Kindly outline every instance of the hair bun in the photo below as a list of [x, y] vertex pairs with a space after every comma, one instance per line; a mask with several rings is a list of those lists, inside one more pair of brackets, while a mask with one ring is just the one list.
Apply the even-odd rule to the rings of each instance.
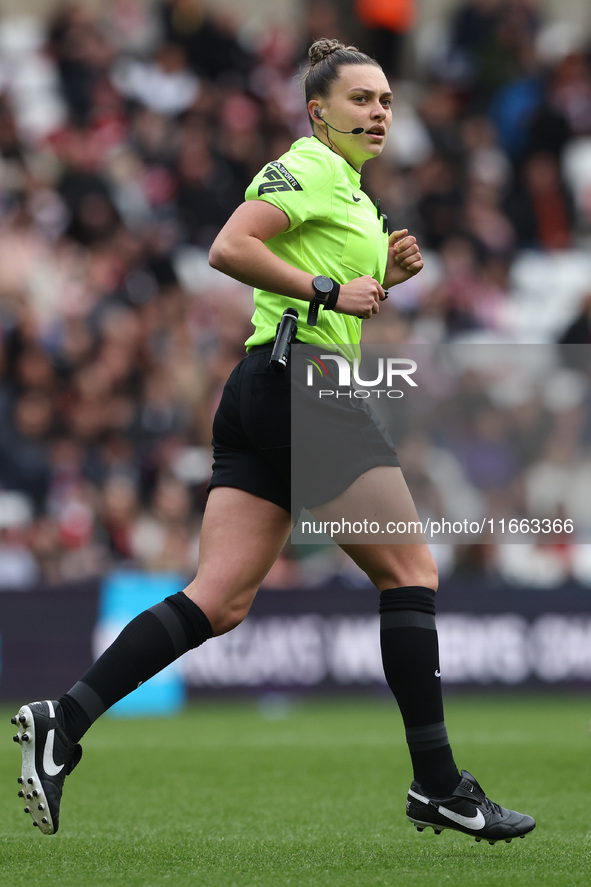
[[308, 50], [308, 54], [310, 62], [310, 66], [314, 66], [326, 58], [333, 53], [339, 50], [358, 52], [357, 47], [351, 46], [346, 46], [337, 39], [321, 38], [313, 43]]

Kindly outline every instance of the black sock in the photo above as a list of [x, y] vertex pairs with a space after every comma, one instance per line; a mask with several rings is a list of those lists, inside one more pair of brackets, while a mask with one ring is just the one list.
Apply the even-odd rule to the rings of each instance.
[[212, 629], [208, 619], [199, 607], [183, 592], [179, 592], [140, 614], [127, 625], [113, 643], [75, 685], [59, 700], [64, 730], [72, 741], [77, 742], [97, 718], [106, 710], [187, 651], [200, 645], [212, 636]]
[[435, 592], [428, 588], [417, 586], [389, 589], [382, 592], [380, 600], [382, 661], [387, 682], [397, 701], [402, 715], [415, 778], [429, 795], [443, 797], [451, 794], [460, 781], [460, 775], [454, 761], [444, 721], [441, 681], [439, 675], [439, 651], [435, 617]]

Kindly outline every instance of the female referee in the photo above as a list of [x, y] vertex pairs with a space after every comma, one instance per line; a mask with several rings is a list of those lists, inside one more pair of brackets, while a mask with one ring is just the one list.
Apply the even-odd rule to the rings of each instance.
[[[383, 222], [359, 184], [362, 165], [382, 152], [392, 120], [390, 88], [379, 63], [355, 49], [325, 38], [312, 44], [303, 81], [313, 135], [298, 140], [286, 154], [263, 169], [248, 188], [245, 201], [233, 214], [211, 247], [210, 262], [216, 268], [254, 288], [254, 332], [246, 344], [248, 353], [228, 379], [214, 423], [214, 467], [202, 530], [198, 570], [190, 586], [137, 616], [81, 679], [59, 700], [28, 703], [13, 717], [22, 751], [21, 791], [34, 822], [45, 835], [57, 832], [63, 781], [81, 759], [80, 738], [105, 710], [185, 652], [236, 627], [247, 615], [260, 584], [284, 546], [291, 529], [289, 376], [269, 370], [269, 360], [278, 322], [286, 308], [293, 307], [307, 320], [298, 324], [298, 340], [323, 349], [360, 341], [361, 320], [378, 314], [387, 289], [418, 273], [424, 267], [416, 240], [405, 229], [386, 235]], [[405, 811], [417, 828], [452, 829], [492, 842], [523, 836], [535, 827], [534, 819], [492, 803], [470, 773], [456, 769], [444, 722], [435, 616], [436, 566], [424, 540], [418, 544], [341, 544], [380, 592], [381, 646], [385, 676], [402, 712], [414, 775]], [[382, 427], [365, 411], [342, 407], [335, 411], [334, 420], [357, 423], [363, 443], [347, 471], [330, 480], [325, 489], [307, 491], [303, 504], [321, 519], [369, 505], [377, 509], [396, 502], [397, 513], [410, 519], [417, 516], [393, 447]]]

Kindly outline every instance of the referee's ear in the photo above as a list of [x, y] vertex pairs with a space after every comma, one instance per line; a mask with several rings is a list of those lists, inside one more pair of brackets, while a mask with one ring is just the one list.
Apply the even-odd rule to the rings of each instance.
[[322, 111], [319, 105], [318, 100], [313, 99], [308, 102], [308, 111], [310, 122], [313, 129], [316, 123], [322, 122]]

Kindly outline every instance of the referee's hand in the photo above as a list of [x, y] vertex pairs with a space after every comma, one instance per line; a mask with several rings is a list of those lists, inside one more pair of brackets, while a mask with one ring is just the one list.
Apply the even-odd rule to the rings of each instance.
[[369, 275], [353, 279], [345, 284], [341, 285], [337, 303], [335, 310], [339, 313], [355, 316], [366, 319], [379, 312], [379, 303], [386, 298], [386, 293], [380, 284]]
[[424, 265], [419, 246], [414, 236], [409, 234], [407, 228], [391, 232], [389, 239], [388, 256], [384, 284], [386, 288], [392, 287], [409, 279], [417, 274], [423, 269]]

